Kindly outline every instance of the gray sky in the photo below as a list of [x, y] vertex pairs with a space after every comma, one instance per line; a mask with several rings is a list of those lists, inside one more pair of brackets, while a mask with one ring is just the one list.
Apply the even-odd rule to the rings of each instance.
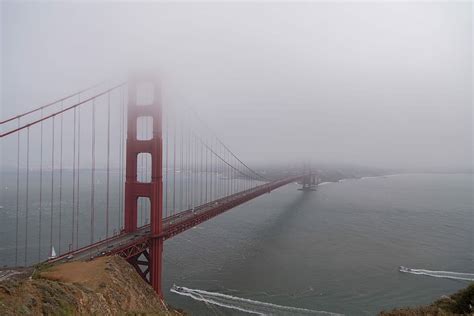
[[191, 105], [221, 138], [246, 161], [257, 163], [268, 161], [283, 162], [309, 158], [319, 162], [346, 163], [380, 167], [445, 167], [464, 168], [472, 166], [473, 131], [472, 94], [472, 11], [471, 2], [325, 3], [256, 3], [194, 4], [88, 2], [84, 3], [32, 3], [3, 1], [1, 18], [2, 36], [1, 105], [4, 118], [62, 96], [113, 75], [126, 73], [130, 69], [152, 65], [161, 70], [165, 103]]

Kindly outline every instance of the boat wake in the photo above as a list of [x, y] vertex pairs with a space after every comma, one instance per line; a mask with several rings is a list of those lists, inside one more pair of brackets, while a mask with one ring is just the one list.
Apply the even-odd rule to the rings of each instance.
[[320, 186], [326, 185], [331, 183], [335, 183], [333, 182], [322, 182], [317, 185]]
[[474, 281], [474, 273], [463, 273], [444, 271], [436, 271], [421, 269], [413, 269], [402, 266], [400, 266], [398, 271], [405, 273], [409, 273], [419, 275], [423, 275], [440, 278], [445, 278], [459, 280]]
[[252, 300], [224, 294], [195, 289], [191, 289], [174, 285], [170, 290], [173, 293], [189, 297], [195, 300], [227, 308], [232, 309], [251, 314], [264, 315], [331, 315], [335, 316], [340, 314], [322, 311], [313, 310], [280, 305]]

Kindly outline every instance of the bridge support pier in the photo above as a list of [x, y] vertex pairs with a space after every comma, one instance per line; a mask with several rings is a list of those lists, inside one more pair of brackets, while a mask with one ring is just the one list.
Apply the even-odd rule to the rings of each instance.
[[150, 258], [148, 250], [143, 251], [143, 252], [136, 255], [126, 260], [135, 268], [135, 269], [140, 276], [146, 281], [149, 282], [150, 276]]
[[[134, 266], [141, 276], [147, 279], [149, 274], [149, 281], [158, 295], [162, 296], [161, 284], [163, 237], [158, 237], [162, 232], [162, 207], [163, 203], [162, 164], [162, 110], [159, 86], [155, 78], [140, 77], [130, 81], [128, 96], [128, 111], [126, 153], [126, 168], [124, 229], [128, 234], [137, 231], [137, 208], [138, 198], [143, 197], [150, 199], [150, 238], [148, 242], [149, 254], [142, 253], [135, 257], [130, 258], [129, 262]], [[147, 182], [143, 179], [138, 179], [137, 160], [140, 153], [151, 154], [151, 177], [145, 177], [151, 180]], [[139, 118], [152, 119], [152, 133], [148, 139], [138, 139], [136, 130], [143, 130], [142, 126], [138, 126]], [[152, 86], [152, 95], [139, 97], [139, 93], [151, 92], [140, 88], [148, 84]], [[147, 104], [139, 104], [138, 99], [148, 99], [152, 96], [152, 101]], [[146, 260], [138, 260], [141, 254], [144, 254]]]
[[306, 191], [315, 191], [317, 186], [319, 182], [319, 180], [316, 174], [312, 173], [314, 174], [309, 174], [303, 177], [302, 186], [299, 190]]

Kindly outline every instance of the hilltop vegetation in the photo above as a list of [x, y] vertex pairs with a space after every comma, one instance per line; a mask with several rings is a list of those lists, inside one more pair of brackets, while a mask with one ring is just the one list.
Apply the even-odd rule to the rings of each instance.
[[413, 308], [406, 308], [398, 309], [388, 312], [381, 312], [379, 316], [418, 316], [425, 315], [436, 316], [459, 315], [474, 315], [474, 283], [472, 283], [467, 287], [448, 297], [444, 297], [436, 301], [432, 305]]

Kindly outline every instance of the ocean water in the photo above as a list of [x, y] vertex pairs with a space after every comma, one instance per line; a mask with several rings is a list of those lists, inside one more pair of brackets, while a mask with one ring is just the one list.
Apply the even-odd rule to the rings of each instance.
[[[195, 315], [237, 315], [260, 314], [289, 315], [330, 315], [330, 313], [352, 315], [373, 315], [380, 311], [400, 307], [427, 304], [443, 295], [452, 293], [468, 285], [474, 278], [474, 247], [473, 174], [407, 174], [321, 184], [315, 192], [298, 191], [298, 184], [288, 185], [234, 209], [165, 242], [164, 259], [164, 289], [166, 301]], [[400, 269], [400, 265], [414, 270]]]
[[[0, 171], [0, 267], [23, 266], [36, 264], [47, 259], [53, 246], [57, 254], [63, 254], [72, 249], [76, 249], [118, 234], [123, 227], [124, 174], [115, 169], [110, 172], [108, 208], [107, 213], [107, 172], [102, 169], [95, 170], [94, 183], [92, 179], [91, 170], [83, 169], [78, 173], [68, 169], [52, 173], [47, 168], [42, 174], [37, 170], [30, 170], [28, 182], [25, 170], [21, 168], [18, 185], [16, 170]], [[163, 217], [200, 205], [227, 195], [230, 191], [230, 180], [222, 174], [215, 173], [186, 173], [177, 172], [175, 178], [164, 170], [164, 176], [163, 209]], [[137, 226], [150, 224], [150, 202], [144, 198], [139, 198], [137, 204]], [[243, 191], [249, 184], [241, 179], [234, 179], [232, 185], [234, 192]]]
[[[298, 184], [291, 184], [246, 203], [165, 242], [164, 252], [163, 287], [166, 301], [195, 315], [247, 315], [251, 314], [294, 315], [373, 315], [382, 310], [429, 303], [445, 294], [450, 294], [468, 285], [474, 278], [474, 241], [473, 174], [407, 174], [321, 184], [314, 192], [298, 191]], [[81, 245], [90, 243], [90, 172], [81, 172], [79, 236], [71, 235], [75, 223], [72, 218], [72, 172], [63, 173], [62, 204], [59, 203], [59, 177], [55, 174], [53, 207], [51, 208], [51, 188], [45, 185], [42, 192], [43, 200], [39, 201], [39, 176], [35, 172], [30, 175], [28, 222], [26, 216], [25, 182], [21, 182], [19, 221], [16, 221], [16, 173], [2, 174], [2, 191], [0, 202], [0, 266], [31, 264], [47, 258], [52, 243], [57, 251], [68, 251], [74, 239]], [[97, 171], [95, 187], [95, 241], [105, 237], [105, 172]], [[117, 233], [121, 224], [120, 211], [120, 174], [114, 172], [111, 177], [109, 234]], [[144, 209], [139, 211], [139, 222], [145, 224], [149, 216]], [[40, 205], [42, 205], [41, 234], [38, 226]], [[43, 181], [50, 184], [51, 175], [46, 171]], [[17, 223], [19, 232], [17, 253], [15, 234]], [[177, 178], [178, 188], [185, 179]], [[62, 230], [58, 230], [61, 212]]]

